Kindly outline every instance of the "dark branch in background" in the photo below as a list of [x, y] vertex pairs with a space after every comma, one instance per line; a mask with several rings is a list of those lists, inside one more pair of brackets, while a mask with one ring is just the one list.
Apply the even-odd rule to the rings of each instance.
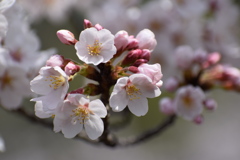
[[168, 128], [172, 125], [173, 125], [176, 120], [176, 116], [174, 115], [167, 117], [166, 119], [157, 126], [144, 132], [137, 136], [133, 136], [128, 138], [123, 138], [118, 140], [118, 145], [122, 147], [135, 145], [143, 142], [150, 139], [151, 138], [158, 135], [162, 133]]

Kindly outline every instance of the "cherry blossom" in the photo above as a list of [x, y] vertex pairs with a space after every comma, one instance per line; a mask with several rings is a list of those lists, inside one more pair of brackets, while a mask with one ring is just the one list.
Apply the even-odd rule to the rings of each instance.
[[42, 67], [39, 72], [39, 75], [33, 79], [30, 83], [31, 87], [31, 90], [37, 94], [43, 95], [42, 96], [35, 98], [32, 99], [32, 101], [42, 101], [43, 109], [45, 111], [51, 110], [55, 110], [59, 103], [63, 101], [69, 87], [68, 81], [68, 77], [64, 71], [58, 66], [53, 67], [45, 66], [47, 67]]
[[182, 117], [187, 120], [193, 121], [194, 119], [195, 118], [201, 114], [203, 110], [203, 102], [205, 99], [205, 95], [203, 91], [198, 87], [194, 87], [190, 85], [179, 88], [177, 91], [176, 96], [173, 103], [177, 115]]
[[75, 45], [75, 49], [77, 50], [77, 55], [79, 59], [88, 64], [92, 64], [97, 65], [100, 63], [105, 63], [109, 61], [113, 56], [116, 52], [116, 48], [114, 45], [114, 35], [112, 35], [110, 31], [106, 29], [98, 30], [95, 28], [88, 28], [83, 31], [82, 31], [80, 35], [79, 40]]
[[107, 114], [106, 108], [105, 107], [103, 103], [98, 99], [91, 101], [84, 96], [85, 95], [77, 94], [69, 94], [62, 107], [57, 110], [54, 120], [54, 131], [57, 132], [62, 131], [62, 132], [66, 138], [72, 138], [74, 137], [84, 129], [82, 128], [84, 128], [89, 138], [93, 140], [98, 138], [98, 137], [102, 135], [104, 127], [103, 122], [101, 118], [104, 118]]
[[31, 92], [30, 93], [29, 81], [27, 77], [27, 75], [25, 71], [17, 65], [6, 63], [9, 59], [5, 58], [3, 52], [7, 50], [0, 48], [0, 90], [1, 88], [0, 97], [0, 102], [4, 108], [11, 110], [12, 109], [16, 109], [20, 107], [23, 98], [26, 97], [30, 96]]
[[110, 97], [110, 106], [115, 112], [119, 112], [122, 111], [127, 105], [131, 112], [137, 116], [142, 116], [146, 114], [148, 110], [148, 103], [147, 98], [153, 98], [159, 96], [161, 93], [160, 89], [155, 85], [152, 83], [152, 79], [145, 75], [140, 73], [138, 74], [134, 74], [128, 77], [125, 77], [119, 78], [114, 88]]

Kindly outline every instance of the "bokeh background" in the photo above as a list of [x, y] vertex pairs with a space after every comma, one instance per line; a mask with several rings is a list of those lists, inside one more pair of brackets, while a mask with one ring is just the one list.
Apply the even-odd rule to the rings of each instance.
[[[19, 114], [0, 108], [0, 134], [4, 139], [6, 147], [6, 151], [0, 154], [0, 160], [66, 160], [70, 159], [93, 160], [97, 159], [102, 160], [112, 159], [117, 160], [128, 159], [135, 160], [240, 160], [240, 119], [239, 94], [231, 91], [215, 90], [207, 93], [218, 102], [218, 107], [216, 111], [212, 112], [206, 111], [204, 114], [204, 124], [198, 125], [178, 118], [175, 124], [160, 135], [156, 136], [145, 142], [136, 145], [123, 148], [110, 148], [103, 145], [99, 145], [95, 146], [80, 140], [70, 139], [64, 138], [62, 134], [52, 132], [54, 131], [41, 125], [27, 120]], [[57, 38], [56, 31], [60, 29], [67, 29], [73, 32], [77, 39], [80, 32], [83, 28], [83, 19], [87, 18], [95, 23], [99, 23], [114, 33], [121, 29], [128, 30], [130, 34], [135, 34], [141, 30], [148, 27], [146, 20], [151, 18], [149, 13], [145, 13], [147, 7], [141, 12], [142, 6], [146, 5], [152, 1], [129, 1], [125, 0], [103, 1], [85, 1], [77, 0], [66, 9], [56, 6], [62, 12], [54, 16], [48, 16], [54, 13], [50, 12], [48, 13], [44, 12], [34, 13], [29, 10], [25, 13], [31, 13], [29, 20], [31, 27], [39, 37], [41, 44], [41, 49], [57, 48], [58, 54], [62, 54], [67, 58], [77, 59], [73, 46], [67, 46], [62, 44]], [[165, 117], [159, 110], [158, 103], [159, 98], [151, 100], [148, 114], [143, 117], [133, 117], [129, 126], [120, 131], [115, 132], [122, 136], [131, 136], [154, 126]], [[167, 64], [171, 64], [168, 58], [159, 58], [159, 62], [164, 64], [162, 70], [164, 78], [176, 72], [170, 70]], [[226, 61], [239, 66], [239, 60], [237, 53], [228, 57], [225, 52]], [[38, 5], [37, 1], [18, 0], [17, 3], [28, 4], [32, 9]], [[34, 110], [34, 104], [25, 100], [24, 104], [29, 110]], [[194, 0], [193, 10], [199, 10], [198, 2]], [[122, 13], [128, 13], [131, 17], [124, 19]], [[80, 79], [78, 80], [82, 82], [72, 84], [73, 88], [84, 82]], [[192, 3], [186, 0], [175, 0], [181, 3]], [[45, 0], [47, 4], [54, 3], [54, 0]], [[185, 40], [183, 44], [191, 45]], [[133, 28], [135, 21], [138, 27]], [[64, 1], [59, 1], [58, 3], [68, 3]], [[232, 7], [236, 9], [237, 3]], [[151, 13], [150, 6], [147, 11]], [[139, 18], [139, 11], [141, 14], [142, 18]], [[238, 17], [232, 17], [236, 21]], [[239, 45], [238, 40], [234, 44]], [[160, 38], [159, 44], [163, 43]], [[157, 17], [153, 12], [152, 16]], [[154, 33], [158, 34], [156, 29]], [[166, 56], [163, 53], [162, 57]], [[205, 0], [209, 2], [212, 0]], [[165, 59], [168, 63], [164, 62]]]

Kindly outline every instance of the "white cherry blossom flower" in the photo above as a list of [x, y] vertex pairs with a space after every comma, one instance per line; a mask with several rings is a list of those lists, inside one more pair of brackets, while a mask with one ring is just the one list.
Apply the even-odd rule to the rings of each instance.
[[137, 116], [142, 116], [146, 114], [148, 110], [148, 102], [147, 98], [153, 98], [159, 96], [161, 93], [160, 89], [155, 85], [152, 82], [151, 78], [143, 74], [134, 74], [129, 77], [123, 77], [119, 79], [114, 87], [113, 91], [110, 97], [110, 106], [113, 110], [114, 111], [118, 112], [122, 111], [127, 105], [131, 112]]
[[7, 50], [0, 48], [0, 91], [1, 89], [0, 96], [0, 102], [4, 108], [11, 110], [12, 109], [16, 109], [20, 107], [23, 98], [29, 96], [31, 92], [30, 93], [29, 81], [27, 77], [27, 75], [25, 71], [17, 65], [6, 63], [10, 60], [5, 57], [4, 56], [3, 52]]
[[49, 110], [55, 110], [58, 105], [63, 101], [65, 97], [69, 87], [68, 80], [69, 77], [66, 74], [59, 66], [52, 67], [46, 66], [47, 67], [42, 67], [39, 72], [39, 75], [33, 79], [30, 83], [31, 87], [31, 90], [37, 94], [44, 95], [36, 98], [33, 98], [32, 101], [42, 101], [43, 109], [45, 112]]
[[106, 29], [99, 30], [99, 31], [95, 28], [88, 28], [83, 31], [82, 31], [80, 35], [79, 40], [75, 45], [75, 49], [77, 50], [77, 55], [79, 59], [88, 64], [92, 64], [97, 65], [101, 63], [105, 63], [109, 61], [113, 56], [116, 52], [116, 48], [114, 45], [114, 35], [112, 35], [110, 31]]
[[193, 121], [194, 119], [195, 118], [201, 114], [203, 110], [203, 102], [205, 99], [205, 95], [203, 91], [198, 87], [194, 87], [190, 85], [188, 86], [187, 86], [179, 88], [176, 94], [176, 96], [173, 103], [177, 115], [182, 117], [187, 120]]
[[98, 138], [98, 137], [102, 135], [104, 128], [103, 122], [101, 118], [103, 118], [107, 115], [107, 111], [103, 103], [98, 99], [91, 101], [84, 96], [80, 94], [69, 94], [62, 107], [56, 113], [54, 120], [54, 131], [57, 132], [62, 131], [62, 132], [66, 138], [72, 138], [79, 134], [83, 129], [84, 128], [89, 138], [93, 140]]

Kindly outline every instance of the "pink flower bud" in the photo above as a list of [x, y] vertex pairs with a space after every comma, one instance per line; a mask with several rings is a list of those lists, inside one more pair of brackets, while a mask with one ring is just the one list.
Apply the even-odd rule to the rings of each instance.
[[194, 123], [199, 125], [202, 124], [204, 119], [202, 115], [197, 115], [199, 116], [196, 116], [193, 120]]
[[139, 73], [143, 73], [144, 74], [150, 78], [152, 79], [152, 83], [158, 86], [158, 87], [162, 86], [162, 81], [161, 81], [163, 74], [162, 76], [161, 68], [160, 64], [156, 63], [157, 64], [150, 65], [146, 63], [141, 64], [138, 68], [139, 72]]
[[57, 66], [62, 67], [62, 66], [64, 63], [64, 57], [60, 55], [54, 55], [50, 57], [46, 62], [46, 66], [50, 66], [53, 67]]
[[59, 30], [58, 32], [57, 30], [57, 35], [59, 39], [63, 44], [70, 45], [74, 45], [77, 41], [74, 36], [73, 33], [67, 30]]
[[206, 109], [211, 110], [215, 110], [217, 107], [217, 102], [213, 99], [209, 99], [211, 98], [207, 99], [203, 102], [205, 106]]
[[67, 64], [64, 69], [66, 73], [68, 76], [73, 75], [80, 70], [80, 66], [79, 66], [75, 64], [71, 61], [68, 63]]
[[139, 59], [140, 55], [142, 54], [142, 50], [138, 49], [134, 50], [132, 50], [129, 52], [128, 53], [122, 62], [122, 65], [129, 65], [133, 63], [138, 59]]
[[141, 59], [145, 59], [149, 61], [150, 60], [150, 56], [151, 54], [150, 50], [146, 49], [144, 49], [143, 48], [142, 53], [140, 56]]
[[159, 107], [160, 111], [167, 115], [171, 115], [175, 114], [175, 110], [172, 100], [169, 98], [162, 98], [159, 102]]
[[149, 62], [147, 60], [143, 59], [140, 59], [136, 60], [133, 64], [133, 66], [137, 66], [135, 67], [141, 66], [139, 65]]
[[139, 43], [137, 39], [135, 38], [133, 37], [135, 36], [129, 36], [128, 39], [128, 44], [126, 49], [130, 50], [133, 49], [137, 49], [138, 47], [138, 43]]
[[92, 23], [88, 20], [86, 19], [84, 19], [84, 29], [93, 27]]
[[129, 66], [131, 67], [128, 67], [128, 70], [134, 73], [138, 73], [139, 72], [138, 67], [133, 66]]
[[143, 29], [145, 30], [140, 31], [136, 37], [136, 39], [140, 42], [138, 43], [139, 49], [148, 49], [152, 52], [155, 48], [157, 44], [157, 41], [156, 41], [154, 33], [148, 29]]
[[177, 78], [173, 77], [168, 78], [164, 83], [164, 86], [167, 91], [172, 92], [176, 91], [176, 89], [177, 89], [179, 85], [179, 80], [178, 82]]
[[82, 88], [78, 88], [80, 89], [77, 89], [68, 93], [69, 94], [78, 94], [76, 93], [80, 94], [83, 94], [84, 93], [84, 89]]
[[127, 32], [123, 30], [118, 32], [115, 34], [115, 37], [114, 42], [117, 49], [118, 50], [125, 50], [128, 44], [128, 37], [129, 37]]
[[214, 52], [214, 53], [209, 54], [207, 58], [208, 63], [211, 65], [215, 64], [220, 61], [221, 57], [221, 56], [218, 52]]
[[104, 27], [103, 27], [99, 24], [97, 24], [94, 26], [98, 31], [104, 29]]

